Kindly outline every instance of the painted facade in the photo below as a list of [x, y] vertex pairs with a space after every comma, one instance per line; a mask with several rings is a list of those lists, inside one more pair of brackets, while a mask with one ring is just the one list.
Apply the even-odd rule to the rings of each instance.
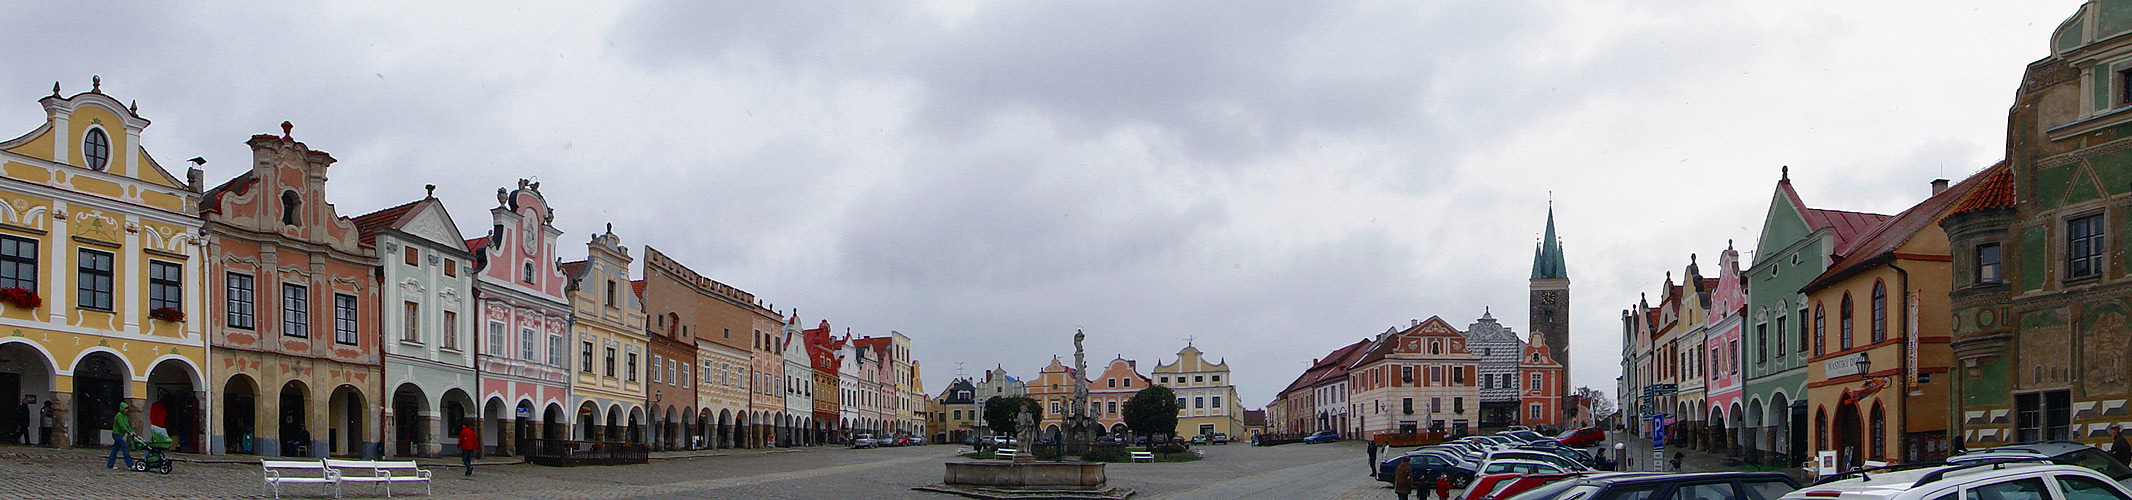
[[1127, 401], [1139, 391], [1153, 386], [1153, 380], [1137, 371], [1137, 361], [1125, 359], [1121, 355], [1106, 364], [1103, 372], [1090, 382], [1089, 389], [1090, 415], [1105, 429], [1115, 436], [1128, 436], [1129, 430], [1123, 421], [1122, 410]]
[[781, 323], [781, 318], [759, 304], [752, 294], [705, 277], [647, 245], [644, 251], [644, 292], [646, 312], [652, 316], [654, 331], [672, 329], [675, 337], [688, 336], [694, 348], [694, 356], [706, 382], [695, 385], [695, 395], [699, 418], [707, 446], [724, 448], [760, 446], [749, 406], [752, 370], [749, 334], [761, 320]]
[[[57, 412], [51, 435], [35, 437], [35, 442], [65, 447], [106, 444], [109, 424], [119, 401], [131, 404], [133, 422], [157, 421], [154, 409], [182, 452], [218, 451], [221, 435], [208, 417], [206, 331], [210, 326], [203, 277], [210, 262], [201, 256], [201, 222], [191, 214], [201, 184], [196, 174], [181, 182], [158, 165], [139, 142], [148, 121], [101, 91], [99, 82], [90, 91], [62, 98], [56, 84], [52, 95], [40, 99], [47, 121], [25, 135], [0, 143], [0, 260], [0, 286], [37, 299], [0, 306], [0, 399], [11, 408], [33, 395], [32, 415], [48, 407]], [[166, 307], [178, 312], [173, 321], [151, 317], [151, 311]]]
[[1521, 353], [1520, 364], [1522, 424], [1536, 428], [1559, 429], [1566, 422], [1566, 413], [1562, 406], [1567, 397], [1555, 392], [1566, 385], [1563, 381], [1567, 376], [1565, 368], [1550, 357], [1553, 350], [1546, 345], [1546, 336], [1535, 332]]
[[474, 396], [479, 393], [473, 352], [477, 315], [474, 305], [474, 261], [443, 203], [430, 195], [420, 200], [353, 218], [363, 245], [374, 249], [381, 256], [376, 271], [384, 319], [380, 324], [385, 373], [383, 384], [390, 395], [383, 413], [385, 455], [435, 457], [456, 449], [459, 424], [478, 417]]
[[586, 242], [587, 259], [560, 265], [567, 280], [564, 291], [571, 304], [569, 355], [574, 355], [569, 406], [572, 410], [572, 440], [645, 442], [643, 419], [646, 405], [652, 403], [647, 366], [643, 361], [651, 356], [642, 303], [632, 291], [629, 269], [633, 259], [611, 228]]
[[1347, 377], [1359, 430], [1354, 437], [1365, 438], [1382, 434], [1409, 434], [1430, 431], [1440, 431], [1461, 434], [1472, 433], [1478, 420], [1480, 395], [1477, 373], [1480, 358], [1469, 351], [1465, 335], [1439, 317], [1433, 316], [1426, 320], [1411, 322], [1409, 327], [1386, 334], [1375, 341], [1361, 357], [1349, 365]]
[[1224, 360], [1210, 362], [1199, 349], [1189, 344], [1177, 353], [1177, 360], [1167, 363], [1159, 363], [1153, 371], [1156, 384], [1171, 387], [1178, 400], [1179, 412], [1176, 436], [1196, 436], [1220, 433], [1238, 437], [1244, 432], [1241, 417], [1243, 409], [1237, 398], [1231, 370]]
[[[982, 408], [975, 396], [977, 390], [969, 378], [957, 378], [942, 392], [937, 400], [939, 415], [936, 419], [940, 422], [941, 429], [934, 438], [938, 443], [972, 443], [971, 438], [983, 434], [981, 412]], [[1054, 423], [1047, 426], [1046, 435], [1057, 434]], [[1047, 420], [1057, 420], [1047, 415]]]
[[477, 261], [475, 291], [481, 320], [476, 364], [480, 377], [484, 424], [483, 445], [498, 454], [518, 453], [514, 448], [528, 439], [568, 440], [573, 436], [570, 404], [571, 360], [565, 354], [571, 307], [565, 294], [566, 278], [559, 267], [556, 249], [562, 232], [553, 226], [553, 210], [534, 182], [520, 179], [515, 189], [497, 189], [498, 206], [491, 209], [492, 231], [487, 235], [467, 242]]
[[350, 219], [340, 216], [326, 200], [327, 172], [336, 159], [322, 151], [315, 151], [290, 137], [291, 125], [284, 122], [282, 135], [255, 135], [247, 142], [253, 152], [252, 169], [202, 194], [201, 213], [206, 223], [208, 273], [221, 285], [210, 299], [222, 307], [211, 336], [222, 420], [213, 424], [224, 452], [285, 456], [379, 456], [380, 450], [381, 366], [377, 261]]
[[647, 346], [649, 359], [645, 370], [646, 388], [643, 401], [652, 409], [647, 420], [653, 430], [651, 439], [654, 449], [678, 449], [695, 447], [696, 438], [706, 430], [697, 421], [703, 414], [695, 385], [698, 347], [695, 339], [701, 332], [684, 317], [669, 311], [666, 315], [648, 318]]
[[[1045, 435], [1064, 435], [1060, 425], [1070, 416], [1074, 392], [1076, 372], [1055, 356], [1042, 368], [1034, 379], [1026, 383], [1006, 377], [1015, 383], [1025, 396], [1035, 400], [1044, 408], [1042, 430]], [[993, 383], [993, 388], [988, 389], [981, 383], [972, 384], [972, 390], [976, 392], [975, 407], [981, 411], [985, 399], [1006, 394], [1007, 389]], [[972, 417], [979, 432], [984, 432], [986, 424], [981, 417]], [[985, 380], [993, 380], [993, 372], [1005, 372], [1001, 369], [987, 370]]]
[[1512, 329], [1502, 325], [1492, 316], [1492, 311], [1484, 311], [1484, 315], [1469, 326], [1465, 333], [1468, 349], [1480, 359], [1477, 366], [1480, 395], [1480, 411], [1477, 424], [1481, 429], [1504, 429], [1521, 421], [1519, 389], [1519, 356], [1523, 349], [1524, 344]]
[[783, 411], [788, 435], [785, 439], [791, 446], [808, 446], [818, 444], [817, 430], [812, 399], [815, 392], [815, 380], [806, 347], [806, 340], [795, 316], [787, 324], [778, 340], [781, 344], [779, 350], [783, 356], [783, 362], [780, 372], [782, 379], [781, 387], [784, 401]]
[[1711, 291], [1711, 307], [1706, 313], [1706, 336], [1702, 347], [1706, 361], [1703, 365], [1705, 392], [1703, 449], [1728, 455], [1738, 450], [1742, 408], [1741, 337], [1746, 299], [1744, 285], [1741, 281], [1738, 252], [1729, 246], [1720, 256], [1717, 284]]
[[840, 410], [841, 396], [840, 362], [833, 347], [832, 326], [824, 319], [815, 328], [802, 331], [804, 347], [808, 361], [808, 369], [813, 382], [810, 399], [812, 419], [815, 423], [816, 442], [824, 444], [844, 444]]

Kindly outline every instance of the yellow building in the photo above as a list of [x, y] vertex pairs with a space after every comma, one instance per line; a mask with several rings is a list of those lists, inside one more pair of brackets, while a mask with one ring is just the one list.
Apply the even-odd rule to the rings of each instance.
[[[574, 308], [571, 329], [575, 357], [571, 401], [575, 416], [571, 439], [586, 441], [623, 441], [631, 430], [621, 416], [641, 413], [648, 398], [644, 370], [637, 368], [648, 360], [656, 361], [649, 351], [649, 335], [644, 329], [647, 319], [641, 300], [631, 289], [629, 269], [633, 259], [611, 229], [595, 236], [587, 243], [587, 260], [560, 264], [569, 281], [566, 289]], [[654, 434], [667, 430], [655, 429]]]
[[1812, 451], [1835, 450], [1846, 467], [1870, 461], [1909, 463], [1946, 457], [1948, 450], [1949, 408], [1947, 374], [1951, 366], [1949, 296], [1952, 273], [1948, 239], [1938, 222], [1995, 167], [1950, 189], [1941, 184], [1931, 197], [1883, 223], [1836, 254], [1837, 263], [1801, 289], [1808, 303], [1811, 352], [1807, 376], [1808, 443]]
[[171, 177], [140, 145], [141, 131], [150, 123], [118, 100], [102, 93], [99, 82], [90, 91], [63, 98], [56, 83], [53, 94], [40, 100], [48, 121], [27, 134], [0, 144], [0, 361], [0, 405], [35, 398], [36, 411], [49, 407], [55, 414], [49, 441], [62, 447], [108, 444], [110, 423], [120, 401], [132, 405], [131, 422], [159, 421], [177, 441], [178, 450], [198, 453], [206, 442], [203, 407], [205, 362], [199, 248], [201, 222], [189, 212], [197, 201], [198, 175], [188, 175], [190, 182]]
[[1156, 384], [1170, 387], [1177, 397], [1179, 408], [1177, 434], [1181, 436], [1193, 436], [1220, 433], [1235, 437], [1245, 433], [1242, 421], [1243, 409], [1237, 399], [1229, 368], [1224, 361], [1208, 362], [1201, 351], [1189, 345], [1178, 352], [1178, 359], [1169, 363], [1159, 363], [1153, 372]]

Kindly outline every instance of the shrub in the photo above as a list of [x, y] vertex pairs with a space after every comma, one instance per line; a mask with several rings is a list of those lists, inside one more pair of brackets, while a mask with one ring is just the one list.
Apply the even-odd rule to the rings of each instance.
[[1172, 454], [1185, 453], [1187, 449], [1186, 445], [1174, 444], [1161, 444], [1153, 447], [1152, 451], [1157, 454]]
[[1114, 450], [1101, 448], [1094, 448], [1081, 455], [1081, 459], [1085, 461], [1100, 462], [1119, 462], [1123, 461], [1124, 455]]

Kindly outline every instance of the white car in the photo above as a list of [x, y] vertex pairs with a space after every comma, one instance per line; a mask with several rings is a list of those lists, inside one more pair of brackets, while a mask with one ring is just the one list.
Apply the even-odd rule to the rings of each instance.
[[1825, 481], [1784, 495], [1780, 500], [2117, 500], [2132, 499], [2132, 492], [2104, 475], [2088, 468], [2039, 462], [1979, 462], [1963, 465], [1951, 465], [1879, 472], [1869, 470], [1834, 476]]
[[1535, 460], [1519, 459], [1496, 459], [1488, 461], [1481, 465], [1479, 475], [1483, 476], [1491, 474], [1515, 473], [1522, 474], [1555, 474], [1569, 472], [1562, 467], [1553, 463]]
[[871, 434], [855, 434], [852, 443], [853, 448], [872, 448], [880, 446]]
[[1522, 460], [1544, 462], [1554, 465], [1558, 469], [1569, 472], [1585, 471], [1589, 469], [1572, 459], [1543, 451], [1529, 450], [1508, 449], [1490, 452], [1485, 456], [1484, 463], [1489, 463], [1501, 460]]

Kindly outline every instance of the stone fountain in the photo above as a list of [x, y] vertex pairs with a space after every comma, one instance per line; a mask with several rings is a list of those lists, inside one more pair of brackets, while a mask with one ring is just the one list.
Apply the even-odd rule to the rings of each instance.
[[[945, 463], [944, 485], [936, 487], [919, 487], [914, 489], [980, 498], [997, 499], [1011, 498], [1118, 499], [1130, 497], [1133, 491], [1107, 487], [1106, 464], [1099, 462], [1035, 461], [1033, 451], [1023, 449], [1010, 461], [970, 461]], [[1077, 329], [1075, 337], [1075, 397], [1066, 424], [1067, 434], [1061, 444], [1062, 452], [1085, 451], [1092, 438], [1086, 413], [1088, 407], [1083, 342], [1086, 334]], [[1037, 420], [1025, 407], [1016, 417], [1016, 433], [1020, 442], [1029, 447], [1037, 441]]]

